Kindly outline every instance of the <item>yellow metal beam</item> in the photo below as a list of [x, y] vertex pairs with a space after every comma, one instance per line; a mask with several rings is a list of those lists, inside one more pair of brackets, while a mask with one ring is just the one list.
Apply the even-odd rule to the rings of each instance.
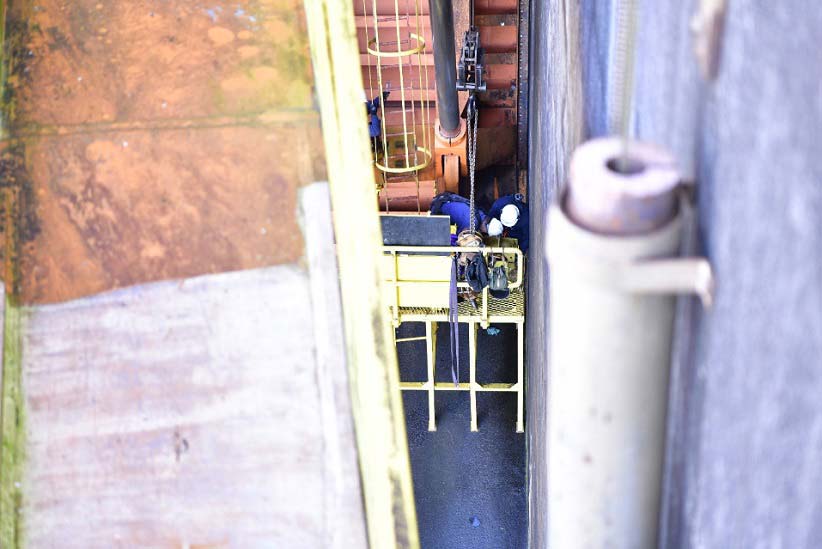
[[351, 0], [305, 0], [311, 51], [321, 114], [335, 225], [350, 384], [370, 543], [371, 548], [419, 548], [419, 542], [398, 369], [389, 309], [383, 298], [384, 277], [381, 271], [382, 242], [376, 202], [375, 183], [362, 97], [362, 80]]

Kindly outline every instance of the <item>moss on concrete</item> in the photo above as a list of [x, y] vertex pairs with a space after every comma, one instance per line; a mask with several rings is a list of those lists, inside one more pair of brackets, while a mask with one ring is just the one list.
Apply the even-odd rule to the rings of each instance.
[[2, 408], [0, 412], [0, 434], [2, 438], [2, 448], [0, 448], [0, 547], [16, 549], [22, 546], [21, 538], [22, 478], [22, 467], [24, 455], [24, 420], [21, 371], [20, 307], [12, 296], [7, 296], [5, 306], [4, 332], [3, 343]]
[[[13, 290], [9, 293], [3, 292], [5, 301], [3, 333], [2, 375], [0, 375], [0, 445], [0, 547], [14, 549], [21, 547], [22, 472], [24, 449], [24, 422], [21, 369], [20, 307], [13, 291], [19, 270], [17, 266], [17, 224], [12, 216], [15, 209], [10, 206], [16, 194], [12, 189], [3, 188], [0, 197], [2, 204], [3, 241], [4, 279], [8, 288]], [[7, 93], [7, 81], [11, 59], [6, 50], [9, 46], [5, 39], [7, 2], [0, 0], [0, 92], [3, 102], [0, 112], [0, 137], [5, 137], [9, 126], [9, 119], [13, 112], [13, 96]]]

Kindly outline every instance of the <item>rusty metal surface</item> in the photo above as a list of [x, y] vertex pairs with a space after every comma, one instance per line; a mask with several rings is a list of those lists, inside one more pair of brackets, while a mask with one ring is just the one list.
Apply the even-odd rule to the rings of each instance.
[[142, 282], [293, 262], [302, 255], [303, 245], [295, 219], [297, 187], [324, 177], [320, 128], [312, 100], [312, 80], [301, 2], [295, 0], [217, 1], [206, 4], [141, 0], [126, 2], [13, 0], [8, 11], [6, 57], [10, 66], [4, 107], [7, 131], [2, 140], [3, 169], [3, 187], [16, 189], [15, 223], [20, 240], [19, 280], [11, 285], [29, 303], [54, 302]]
[[518, 83], [518, 49], [517, 40], [518, 32], [517, 3], [506, 0], [490, 0], [475, 3], [475, 21], [480, 30], [482, 44], [486, 51], [486, 75], [488, 83], [488, 92], [479, 95], [481, 107], [479, 124], [480, 130], [478, 157], [478, 166], [482, 168], [494, 165], [511, 165], [516, 163], [517, 145], [517, 133], [524, 125], [522, 120], [518, 120], [517, 111], [520, 98]]
[[[478, 156], [478, 168], [482, 169], [493, 164], [515, 164], [519, 147], [517, 135], [523, 136], [527, 120], [524, 114], [518, 115], [518, 105], [523, 95], [518, 82], [522, 65], [518, 62], [518, 41], [522, 40], [518, 32], [517, 2], [509, 0], [485, 0], [475, 5], [475, 23], [480, 27], [483, 45], [486, 49], [486, 76], [488, 83], [488, 91], [479, 95], [481, 110], [479, 121], [480, 134]], [[369, 77], [369, 56], [365, 55], [366, 31], [373, 34], [373, 21], [363, 15], [373, 6], [354, 0], [354, 8], [363, 74], [363, 86], [367, 91], [374, 86], [374, 76]], [[416, 97], [436, 101], [430, 20], [427, 16], [420, 18], [426, 43], [426, 53], [423, 60], [429, 75], [429, 88], [415, 92]], [[458, 61], [464, 32], [469, 27], [470, 3], [465, 0], [453, 1], [456, 61]], [[379, 23], [381, 30], [390, 29], [394, 22], [388, 17], [394, 10], [394, 5], [386, 0], [379, 0], [376, 5], [378, 13], [386, 18]], [[393, 202], [391, 209], [416, 209], [417, 200], [405, 190], [416, 184], [410, 180], [402, 190], [396, 189], [395, 194], [408, 195], [409, 200]], [[398, 81], [398, 69], [388, 69], [389, 79], [393, 82]], [[467, 92], [458, 92], [461, 111], [467, 99]], [[426, 181], [422, 201], [426, 202], [431, 190]], [[422, 14], [428, 14], [428, 2], [421, 1]], [[442, 168], [438, 162], [437, 169], [441, 172]], [[432, 118], [436, 118], [436, 112], [432, 112]], [[373, 96], [376, 92], [365, 92]], [[526, 190], [523, 180], [522, 190]]]

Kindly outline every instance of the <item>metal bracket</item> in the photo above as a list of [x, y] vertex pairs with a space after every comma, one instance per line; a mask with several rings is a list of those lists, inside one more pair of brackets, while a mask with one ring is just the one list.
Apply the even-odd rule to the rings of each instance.
[[726, 8], [726, 0], [701, 0], [698, 11], [691, 20], [690, 25], [694, 46], [694, 52], [702, 74], [705, 79], [710, 81], [715, 79], [718, 72], [722, 31], [723, 31]]
[[[636, 294], [679, 295], [695, 294], [699, 297], [705, 310], [712, 308], [715, 283], [712, 267], [707, 259], [700, 257], [645, 257], [639, 250], [647, 246], [655, 247], [654, 242], [676, 241], [683, 230], [683, 212], [665, 227], [646, 235], [628, 236], [610, 236], [593, 233], [578, 226], [567, 217], [558, 203], [551, 207], [553, 226], [548, 239], [548, 257], [553, 263], [573, 264], [573, 268], [578, 279], [585, 280], [598, 287], [613, 291]], [[587, 249], [588, 253], [580, 255], [579, 249]]]
[[475, 27], [471, 27], [464, 35], [463, 43], [458, 66], [456, 86], [458, 91], [481, 92], [485, 92], [487, 87], [484, 77], [484, 51], [480, 44], [479, 30]]

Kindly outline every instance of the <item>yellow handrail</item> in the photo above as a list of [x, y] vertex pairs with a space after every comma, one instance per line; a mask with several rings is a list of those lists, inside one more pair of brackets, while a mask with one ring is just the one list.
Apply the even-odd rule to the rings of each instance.
[[[483, 255], [498, 254], [509, 255], [513, 253], [516, 257], [516, 281], [509, 282], [508, 289], [513, 290], [522, 286], [524, 278], [524, 257], [522, 251], [517, 248], [509, 247], [478, 247], [456, 246], [383, 246], [384, 255], [390, 254], [392, 258], [390, 277], [384, 282], [391, 287], [391, 306], [392, 320], [395, 327], [400, 326], [400, 287], [433, 287], [440, 288], [449, 284], [451, 280], [415, 280], [411, 279], [401, 280], [398, 275], [399, 268], [397, 259], [402, 254], [414, 254], [410, 257], [428, 257], [435, 255], [461, 253], [482, 253]], [[482, 308], [479, 315], [481, 324], [486, 328], [489, 324], [488, 304], [489, 300], [489, 289], [486, 285], [482, 292]], [[464, 288], [469, 287], [468, 282], [457, 282], [457, 288]]]
[[[523, 268], [523, 260], [524, 256], [522, 252], [519, 248], [507, 247], [476, 247], [454, 246], [383, 246], [383, 251], [386, 253], [398, 254], [403, 253], [413, 253], [416, 255], [429, 255], [447, 253], [482, 253], [483, 255], [498, 254], [505, 254], [503, 255], [515, 254], [517, 259], [517, 279], [513, 282], [509, 281], [508, 289], [516, 289], [522, 285], [524, 275]], [[448, 283], [447, 281], [421, 281], [430, 284], [435, 284]], [[403, 283], [411, 281], [400, 281], [395, 278], [394, 283]], [[458, 283], [462, 287], [466, 287], [468, 283]]]

